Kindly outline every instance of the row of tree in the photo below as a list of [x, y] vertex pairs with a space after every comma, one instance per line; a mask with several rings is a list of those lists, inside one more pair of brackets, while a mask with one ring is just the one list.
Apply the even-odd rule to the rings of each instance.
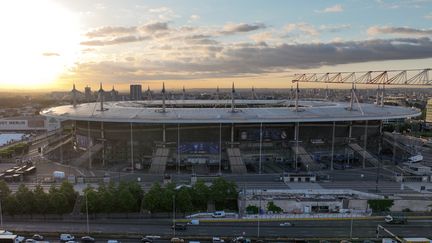
[[236, 184], [232, 182], [224, 180], [223, 178], [219, 178], [214, 180], [211, 186], [207, 186], [203, 181], [198, 180], [192, 187], [182, 186], [176, 187], [175, 183], [168, 184], [165, 188], [156, 183], [144, 196], [142, 204], [142, 208], [151, 212], [171, 212], [175, 206], [176, 212], [183, 212], [206, 211], [208, 203], [213, 203], [216, 210], [237, 210], [237, 203], [238, 193]]
[[74, 190], [73, 185], [65, 181], [59, 187], [53, 186], [47, 192], [39, 185], [34, 188], [34, 190], [29, 190], [24, 184], [20, 185], [15, 193], [12, 193], [8, 186], [4, 181], [0, 181], [0, 198], [3, 212], [10, 215], [23, 214], [62, 214], [72, 212], [78, 194]]
[[[199, 181], [193, 186], [176, 186], [173, 182], [163, 187], [157, 183], [152, 186], [148, 192], [144, 192], [141, 187], [137, 182], [122, 182], [117, 184], [111, 183], [107, 185], [103, 184], [96, 188], [88, 187], [84, 190], [84, 196], [81, 201], [81, 212], [98, 213], [127, 213], [147, 211], [152, 212], [172, 212], [174, 205], [177, 212], [185, 212], [206, 211], [208, 203], [214, 204], [216, 210], [236, 210], [238, 193], [237, 188], [235, 183], [219, 178], [214, 180], [211, 186], [207, 186], [203, 181]], [[74, 189], [72, 184], [66, 181], [59, 186], [52, 186], [47, 193], [41, 186], [36, 186], [33, 190], [29, 190], [26, 186], [22, 184], [15, 193], [12, 193], [8, 186], [4, 181], [0, 181], [0, 198], [3, 212], [10, 215], [23, 214], [63, 214], [72, 212], [77, 200], [78, 194]]]

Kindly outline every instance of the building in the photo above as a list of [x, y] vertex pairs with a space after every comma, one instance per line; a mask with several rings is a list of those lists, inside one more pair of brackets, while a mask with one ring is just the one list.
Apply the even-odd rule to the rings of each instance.
[[431, 123], [432, 125], [432, 99], [429, 99], [426, 106], [426, 117], [425, 121], [428, 123]]
[[134, 84], [136, 85], [130, 85], [130, 100], [142, 100], [142, 86], [138, 84]]
[[71, 126], [76, 145], [85, 151], [81, 157], [75, 160], [77, 164], [91, 166], [95, 163], [107, 168], [122, 163], [126, 166], [156, 174], [181, 172], [200, 174], [232, 173], [236, 174], [253, 173], [281, 173], [288, 170], [301, 170], [307, 172], [321, 170], [342, 168], [348, 165], [352, 167], [362, 167], [377, 166], [379, 162], [377, 158], [383, 120], [415, 117], [422, 113], [417, 109], [395, 106], [378, 106], [371, 104], [359, 104], [360, 108], [344, 102], [310, 101], [299, 101], [296, 109], [292, 100], [164, 100], [106, 102], [102, 110], [99, 103], [78, 104], [76, 108], [70, 105], [51, 108], [42, 111], [42, 115], [63, 121], [62, 126]]
[[9, 117], [0, 119], [0, 131], [9, 131], [7, 132], [14, 131], [20, 132], [37, 131], [42, 131], [40, 132], [48, 131], [52, 131], [60, 128], [60, 121], [52, 117], [50, 118], [37, 115], [39, 116], [31, 116]]
[[86, 85], [84, 94], [85, 96], [85, 100], [88, 102], [93, 101], [94, 97], [93, 98], [93, 94], [91, 90], [91, 87], [87, 86]]

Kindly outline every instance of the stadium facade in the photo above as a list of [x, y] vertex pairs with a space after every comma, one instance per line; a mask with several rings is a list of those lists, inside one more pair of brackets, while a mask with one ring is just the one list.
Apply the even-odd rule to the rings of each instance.
[[167, 100], [101, 102], [69, 105], [50, 108], [43, 111], [42, 115], [62, 120], [63, 126], [72, 126], [71, 138], [75, 147], [84, 151], [82, 156], [76, 159], [75, 163], [90, 166], [115, 167], [119, 165], [129, 166], [133, 170], [142, 170], [156, 174], [186, 172], [199, 174], [216, 173], [233, 173], [240, 174], [249, 172], [268, 173], [293, 170], [314, 171], [324, 169], [337, 169], [343, 166], [354, 166], [365, 167], [378, 164], [377, 156], [381, 150], [382, 120], [403, 119], [421, 115], [419, 110], [404, 107], [322, 101], [260, 100]]

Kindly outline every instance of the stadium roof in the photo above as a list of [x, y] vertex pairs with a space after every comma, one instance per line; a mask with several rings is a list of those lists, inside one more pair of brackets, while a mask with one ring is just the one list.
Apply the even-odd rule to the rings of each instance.
[[300, 112], [294, 110], [293, 101], [283, 100], [236, 100], [236, 112], [231, 112], [231, 100], [166, 100], [166, 112], [162, 112], [162, 100], [152, 101], [132, 101], [104, 102], [104, 111], [100, 111], [100, 103], [92, 103], [78, 104], [75, 109], [72, 105], [55, 107], [43, 110], [41, 114], [45, 116], [66, 120], [141, 123], [274, 123], [307, 122], [353, 121], [364, 120], [383, 120], [415, 117], [421, 114], [420, 110], [412, 108], [393, 106], [386, 106], [382, 107], [371, 104], [354, 104], [352, 112], [349, 108], [350, 103], [319, 101], [299, 101]]

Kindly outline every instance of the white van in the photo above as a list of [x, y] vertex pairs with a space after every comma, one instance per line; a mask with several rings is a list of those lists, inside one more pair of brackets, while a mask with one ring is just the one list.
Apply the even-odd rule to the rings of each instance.
[[212, 216], [214, 218], [222, 218], [226, 216], [225, 212], [223, 211], [217, 211], [213, 213]]

